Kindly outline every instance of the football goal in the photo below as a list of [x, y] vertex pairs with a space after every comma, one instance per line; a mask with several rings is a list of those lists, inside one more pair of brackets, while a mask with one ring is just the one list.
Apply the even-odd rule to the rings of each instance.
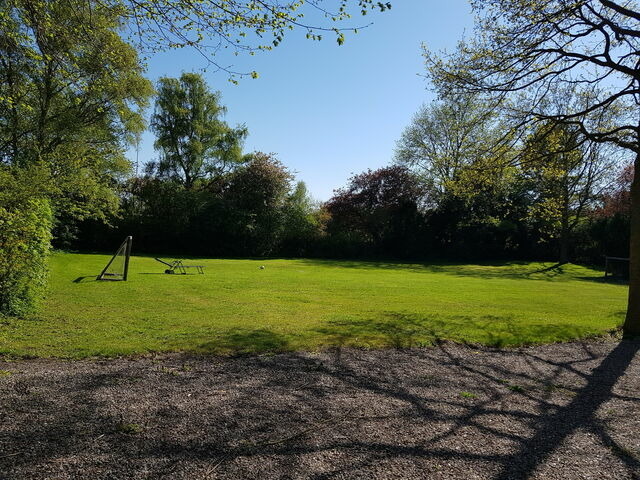
[[132, 237], [128, 235], [97, 278], [99, 280], [118, 280], [127, 281], [130, 252], [131, 254]]

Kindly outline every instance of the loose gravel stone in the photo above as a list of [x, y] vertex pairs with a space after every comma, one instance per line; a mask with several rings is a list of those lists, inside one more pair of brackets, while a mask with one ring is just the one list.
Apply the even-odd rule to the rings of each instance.
[[107, 360], [64, 361], [56, 360], [0, 361], [0, 439], [0, 479], [280, 479], [542, 479], [640, 479], [640, 342], [587, 341], [503, 350], [444, 343], [433, 348], [398, 350], [366, 350], [339, 349], [317, 353], [300, 353], [228, 358], [176, 354]]

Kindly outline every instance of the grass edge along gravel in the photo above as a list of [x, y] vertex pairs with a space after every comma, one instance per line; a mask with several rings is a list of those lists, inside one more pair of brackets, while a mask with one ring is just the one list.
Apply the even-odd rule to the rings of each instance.
[[510, 262], [495, 264], [420, 264], [316, 260], [238, 260], [198, 259], [205, 267], [205, 275], [174, 276], [162, 274], [162, 266], [149, 257], [132, 257], [129, 282], [97, 282], [93, 280], [109, 256], [57, 253], [52, 258], [50, 292], [38, 315], [26, 319], [0, 318], [0, 355], [7, 358], [52, 357], [66, 358], [111, 357], [167, 352], [181, 352], [228, 355], [310, 350], [338, 347], [373, 348], [389, 347], [402, 348], [428, 346], [440, 340], [503, 347], [559, 342], [607, 335], [622, 324], [626, 299], [626, 286], [602, 281], [602, 272], [581, 266], [533, 262]]

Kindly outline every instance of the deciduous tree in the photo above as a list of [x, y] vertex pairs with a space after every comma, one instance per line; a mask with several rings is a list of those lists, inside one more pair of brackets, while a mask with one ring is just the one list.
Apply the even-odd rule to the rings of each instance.
[[121, 13], [119, 9], [81, 0], [64, 0], [59, 2], [7, 0], [0, 12], [0, 163], [19, 168], [42, 167], [49, 176], [42, 188], [48, 192], [58, 217], [63, 213], [74, 218], [101, 217], [117, 208], [117, 197], [113, 189], [115, 180], [130, 167], [123, 153], [128, 135], [141, 130], [145, 126], [140, 110], [145, 107], [153, 90], [150, 82], [143, 77], [144, 70], [135, 50], [120, 38]]
[[156, 107], [151, 123], [152, 129], [157, 136], [155, 147], [161, 156], [156, 166], [159, 175], [175, 179], [181, 183], [188, 189], [192, 189], [199, 180], [220, 176], [236, 165], [242, 162], [242, 143], [248, 132], [244, 125], [232, 129], [220, 117], [227, 111], [220, 103], [220, 95], [210, 91], [203, 77], [194, 73], [183, 73], [179, 79], [164, 77], [158, 81]]
[[303, 181], [298, 181], [294, 189], [287, 196], [284, 205], [283, 215], [284, 215], [283, 235], [281, 248], [284, 253], [288, 255], [302, 256], [308, 254], [314, 242], [320, 234], [320, 225], [316, 215], [318, 207], [310, 195], [306, 185]]
[[[633, 152], [635, 156], [635, 178], [632, 188], [631, 257], [629, 299], [624, 331], [626, 335], [640, 336], [640, 174], [640, 123], [637, 110], [640, 102], [640, 9], [636, 1], [596, 0], [472, 0], [476, 15], [476, 34], [468, 41], [462, 41], [455, 53], [438, 55], [426, 50], [425, 55], [430, 76], [440, 91], [492, 92], [499, 98], [512, 100], [513, 115], [519, 117], [521, 125], [532, 122], [557, 122], [573, 124], [589, 141], [612, 143]], [[545, 97], [562, 88], [576, 90], [590, 99], [576, 110], [550, 113], [543, 108]], [[603, 128], [602, 117], [611, 113], [612, 109], [617, 109], [610, 124]]]
[[417, 235], [421, 226], [420, 208], [424, 197], [424, 189], [418, 177], [404, 166], [395, 165], [372, 171], [367, 171], [352, 177], [347, 187], [336, 191], [331, 199], [324, 206], [330, 216], [327, 227], [328, 232], [338, 236], [346, 236], [346, 242], [360, 243], [375, 250], [396, 256], [405, 256], [416, 253], [414, 249], [417, 243]]
[[397, 144], [395, 155], [396, 162], [406, 166], [416, 173], [423, 181], [425, 186], [429, 191], [428, 200], [433, 206], [452, 190], [461, 190], [460, 180], [465, 176], [465, 170], [473, 169], [475, 177], [485, 175], [489, 180], [498, 162], [487, 162], [488, 157], [496, 156], [496, 146], [504, 134], [496, 109], [484, 102], [479, 95], [472, 94], [462, 95], [446, 95], [428, 105], [423, 105], [403, 133]]
[[615, 156], [606, 154], [601, 144], [590, 142], [581, 142], [581, 134], [575, 126], [551, 123], [542, 123], [526, 140], [521, 159], [523, 173], [528, 181], [532, 195], [532, 203], [528, 213], [532, 221], [540, 224], [547, 237], [558, 240], [559, 248], [558, 257], [560, 263], [569, 262], [569, 248], [573, 233], [590, 209], [594, 208], [596, 203], [611, 180], [611, 173], [615, 167]]
[[236, 244], [236, 251], [252, 255], [268, 255], [276, 248], [283, 232], [285, 217], [285, 207], [293, 176], [285, 166], [272, 154], [255, 152], [249, 155], [247, 164], [242, 166], [230, 176], [228, 185], [223, 194], [228, 222], [225, 227], [226, 233], [233, 237]]
[[631, 187], [634, 181], [634, 170], [633, 165], [629, 164], [620, 170], [610, 190], [602, 195], [602, 207], [596, 211], [596, 216], [609, 217], [616, 215], [630, 216], [631, 212]]

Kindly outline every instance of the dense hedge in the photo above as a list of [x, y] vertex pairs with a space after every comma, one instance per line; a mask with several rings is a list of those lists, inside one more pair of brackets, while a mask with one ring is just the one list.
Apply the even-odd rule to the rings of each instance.
[[[88, 251], [112, 251], [127, 235], [134, 235], [136, 253], [217, 257], [266, 256], [468, 261], [535, 260], [560, 261], [560, 236], [552, 220], [535, 215], [533, 187], [518, 179], [485, 190], [479, 189], [472, 192], [441, 194], [430, 201], [421, 180], [404, 167], [392, 166], [355, 175], [347, 187], [337, 190], [329, 201], [319, 205], [312, 200], [301, 182], [294, 188], [288, 170], [273, 158], [261, 154], [229, 174], [187, 189], [178, 182], [149, 175], [131, 180], [125, 185], [120, 216], [107, 225], [94, 220], [72, 225], [79, 236], [67, 247], [58, 233], [53, 246]], [[590, 264], [603, 264], [605, 255], [624, 257], [629, 256], [630, 209], [629, 182], [625, 181], [606, 195], [595, 199], [586, 207], [564, 244], [570, 260]]]
[[47, 263], [50, 246], [52, 222], [52, 213], [48, 200], [38, 195], [23, 181], [7, 171], [0, 170], [0, 313], [10, 315], [22, 315], [33, 311], [46, 286]]

